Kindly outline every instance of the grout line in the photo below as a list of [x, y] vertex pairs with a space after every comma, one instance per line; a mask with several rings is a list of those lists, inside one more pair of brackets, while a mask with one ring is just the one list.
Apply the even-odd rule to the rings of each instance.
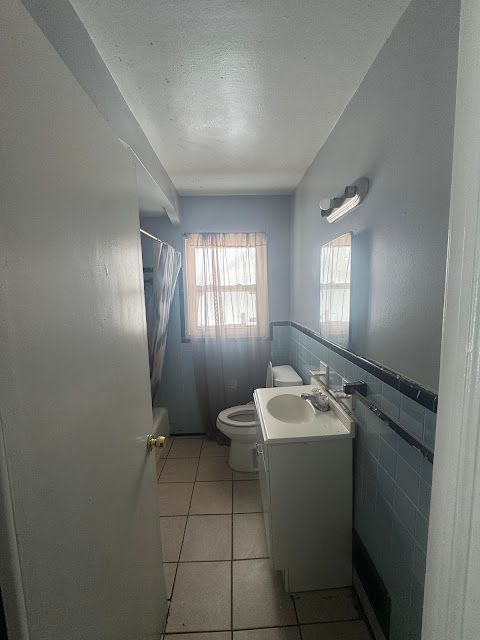
[[[286, 625], [280, 624], [278, 624], [274, 626], [264, 626], [250, 627], [246, 627], [236, 628], [235, 631], [254, 631], [258, 629], [264, 629], [291, 628], [295, 629], [299, 627], [299, 625], [295, 624], [290, 624]], [[316, 624], [318, 623], [313, 623]]]
[[238, 562], [258, 560], [263, 560], [268, 559], [268, 556], [259, 556], [261, 557], [241, 558], [220, 558], [196, 560], [186, 560], [168, 561], [164, 564], [184, 564], [207, 563], [223, 563], [232, 561], [233, 563]]
[[[274, 626], [268, 626], [246, 627], [236, 628], [231, 632], [244, 631], [254, 631], [258, 629], [265, 629], [290, 628], [294, 629], [298, 626], [292, 624], [286, 625], [280, 625], [278, 624]], [[202, 634], [208, 634], [215, 633], [228, 632], [228, 629], [213, 629], [215, 630], [185, 631], [173, 631], [168, 633], [167, 635]]]
[[198, 482], [202, 483], [206, 482], [221, 482], [232, 481], [232, 479], [220, 478], [214, 479], [210, 478], [208, 479], [200, 479], [195, 481]]
[[299, 626], [311, 626], [320, 624], [325, 625], [333, 625], [341, 623], [350, 622], [364, 622], [364, 620], [361, 616], [356, 618], [344, 618], [332, 620], [323, 620], [316, 622], [307, 622], [299, 623]]
[[[230, 512], [226, 512], [204, 513], [184, 513], [186, 512], [182, 513], [167, 514], [164, 516], [159, 516], [162, 517], [169, 517], [190, 516], [206, 516], [227, 515], [232, 515], [232, 513]], [[193, 496], [193, 492], [192, 490], [192, 494]]]
[[[161, 483], [162, 484], [176, 484], [195, 483], [199, 482], [203, 484], [207, 482], [215, 483], [226, 482], [234, 482], [231, 480], [197, 480], [195, 475], [195, 479], [188, 480], [182, 481], [171, 481], [169, 480], [165, 482]], [[198, 464], [197, 466], [197, 471], [198, 469]]]
[[190, 560], [179, 560], [178, 563], [181, 564], [186, 564], [207, 563], [211, 563], [209, 564], [216, 563], [226, 563], [231, 561], [231, 557], [226, 557], [228, 558], [214, 559]]
[[292, 602], [293, 600], [293, 605], [295, 614], [296, 622], [299, 630], [300, 640], [303, 640], [303, 636], [299, 619], [299, 617], [296, 605], [296, 600], [292, 592], [290, 595]]
[[159, 479], [158, 484], [162, 485], [165, 484], [193, 484], [195, 481], [192, 479], [188, 480], [160, 480]]
[[[167, 628], [171, 605], [173, 601], [174, 592], [175, 586], [181, 554], [185, 538], [186, 530], [188, 523], [188, 519], [195, 486], [195, 480], [193, 483], [188, 509], [188, 514], [181, 514], [186, 516], [185, 525], [184, 529], [178, 557], [178, 561], [176, 564], [175, 573], [172, 586], [171, 597], [169, 603], [165, 625], [165, 633]], [[198, 472], [198, 461], [197, 463], [197, 468], [195, 474], [195, 479]]]
[[[167, 517], [182, 516], [189, 515], [193, 516], [206, 515], [232, 515], [232, 512], [228, 512], [223, 511], [221, 512], [213, 512], [191, 513], [177, 513], [167, 514], [159, 517]], [[264, 511], [250, 511], [248, 512], [233, 512], [236, 515], [243, 515], [260, 514]], [[166, 482], [162, 484], [167, 484]], [[193, 490], [192, 493], [193, 496]], [[167, 483], [170, 484], [172, 483]]]
[[242, 481], [234, 480], [236, 481], [224, 479], [218, 480], [198, 480], [190, 479], [188, 480], [158, 480], [158, 484], [183, 484], [202, 483], [202, 484], [210, 482], [210, 483], [215, 482], [213, 483], [226, 482], [246, 482], [246, 480], [240, 480]]

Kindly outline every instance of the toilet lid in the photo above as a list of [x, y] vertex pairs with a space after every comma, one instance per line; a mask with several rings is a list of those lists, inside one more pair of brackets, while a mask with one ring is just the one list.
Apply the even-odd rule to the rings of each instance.
[[298, 375], [296, 371], [289, 365], [281, 365], [272, 367], [273, 384], [275, 386], [298, 386], [303, 384], [302, 378]]
[[251, 405], [239, 405], [224, 410], [218, 415], [218, 419], [223, 423], [229, 426], [241, 428], [252, 427], [258, 425], [258, 418], [254, 406], [250, 404]]

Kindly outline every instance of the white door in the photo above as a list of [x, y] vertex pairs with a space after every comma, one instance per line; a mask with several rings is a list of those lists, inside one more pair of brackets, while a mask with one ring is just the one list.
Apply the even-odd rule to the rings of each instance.
[[0, 227], [0, 517], [0, 578], [10, 640], [134, 640], [159, 638], [167, 609], [162, 565], [153, 454], [147, 454], [145, 442], [152, 425], [135, 177], [130, 158], [19, 1], [0, 2]]

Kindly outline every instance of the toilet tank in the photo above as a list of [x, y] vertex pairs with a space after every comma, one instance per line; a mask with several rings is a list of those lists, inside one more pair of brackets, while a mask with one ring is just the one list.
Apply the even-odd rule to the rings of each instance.
[[283, 365], [273, 366], [269, 363], [267, 374], [267, 378], [266, 387], [286, 387], [303, 385], [303, 380], [290, 365]]

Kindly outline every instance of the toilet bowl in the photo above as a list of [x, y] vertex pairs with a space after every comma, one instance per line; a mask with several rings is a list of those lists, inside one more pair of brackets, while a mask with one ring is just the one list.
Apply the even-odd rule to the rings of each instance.
[[[219, 413], [216, 422], [217, 428], [231, 440], [229, 459], [229, 465], [233, 470], [243, 472], [255, 472], [257, 468], [257, 462], [256, 447], [258, 418], [253, 402], [243, 405], [238, 405], [224, 410]], [[291, 366], [285, 365], [273, 367], [270, 362], [267, 369], [266, 387], [279, 386], [295, 386], [302, 385], [303, 381]]]

